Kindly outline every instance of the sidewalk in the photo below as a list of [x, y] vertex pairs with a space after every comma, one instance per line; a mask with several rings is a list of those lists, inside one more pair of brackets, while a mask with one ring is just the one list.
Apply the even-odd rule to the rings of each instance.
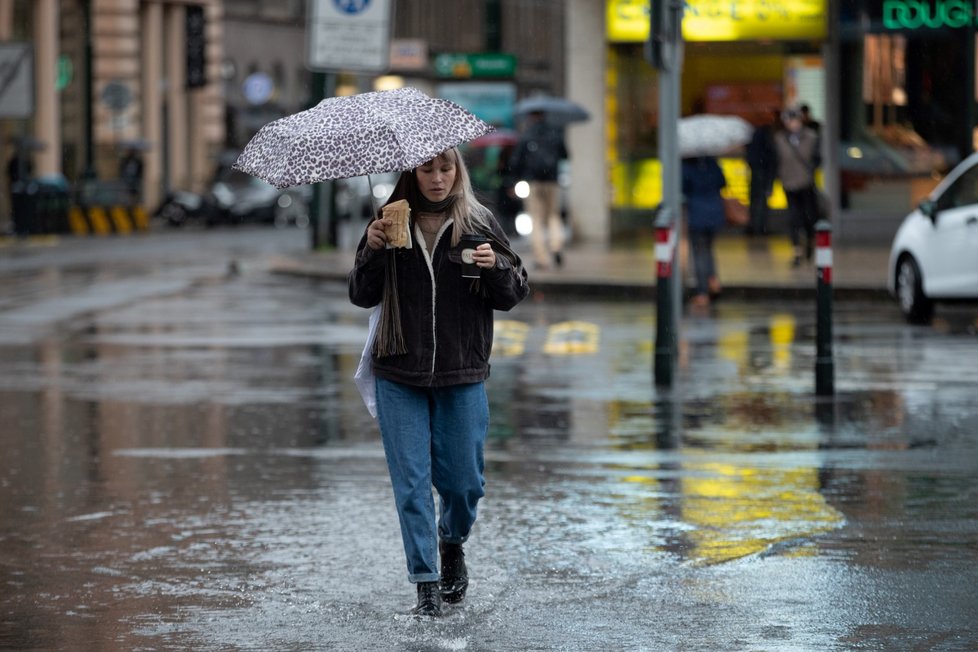
[[[656, 284], [654, 246], [651, 240], [627, 245], [571, 245], [565, 252], [565, 264], [560, 270], [536, 271], [529, 263], [530, 285], [536, 291], [575, 294], [630, 295], [653, 296]], [[804, 263], [797, 269], [791, 267], [792, 248], [787, 237], [777, 235], [760, 238], [731, 234], [719, 237], [715, 244], [716, 263], [725, 295], [747, 298], [765, 298], [813, 296], [816, 290], [816, 270], [813, 263]], [[844, 245], [833, 250], [833, 295], [842, 298], [885, 298], [889, 245]], [[312, 252], [274, 259], [271, 268], [276, 272], [345, 281], [353, 262], [354, 251]], [[518, 239], [513, 242], [514, 248], [526, 261], [531, 258], [528, 240]], [[686, 269], [687, 280], [691, 277], [691, 270]]]

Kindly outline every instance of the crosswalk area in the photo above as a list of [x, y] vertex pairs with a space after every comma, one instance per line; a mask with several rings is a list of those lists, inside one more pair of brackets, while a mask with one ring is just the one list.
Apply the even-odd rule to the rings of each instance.
[[[600, 347], [601, 326], [591, 322], [574, 320], [551, 324], [547, 328], [542, 350], [545, 354], [554, 356], [567, 355], [579, 355], [598, 354]], [[515, 320], [497, 320], [495, 324], [495, 337], [493, 347], [493, 355], [499, 357], [518, 357], [526, 352], [527, 340], [531, 330], [528, 324]]]

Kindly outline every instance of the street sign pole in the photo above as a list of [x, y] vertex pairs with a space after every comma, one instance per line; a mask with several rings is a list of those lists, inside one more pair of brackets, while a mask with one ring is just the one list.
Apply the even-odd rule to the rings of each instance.
[[[306, 65], [313, 73], [311, 96], [313, 106], [334, 93], [337, 73], [342, 71], [372, 73], [383, 73], [389, 68], [391, 19], [395, 0], [308, 0], [307, 13], [308, 19], [306, 35], [307, 44]], [[335, 209], [335, 184], [331, 182], [314, 184], [310, 212], [310, 247], [315, 250], [322, 245], [336, 246], [338, 242]]]
[[[662, 172], [662, 206], [659, 213], [672, 216], [672, 228], [676, 245], [672, 248], [671, 309], [657, 315], [657, 320], [666, 320], [666, 326], [658, 329], [657, 343], [656, 385], [668, 387], [673, 384], [675, 376], [671, 368], [676, 362], [678, 346], [679, 317], [681, 313], [683, 272], [679, 255], [682, 230], [681, 189], [681, 173], [678, 140], [683, 49], [681, 26], [684, 3], [680, 0], [652, 0], [650, 16], [650, 33], [646, 53], [650, 63], [658, 69], [659, 101], [659, 123], [658, 127], [659, 155]], [[668, 351], [669, 364], [664, 364], [660, 352]]]

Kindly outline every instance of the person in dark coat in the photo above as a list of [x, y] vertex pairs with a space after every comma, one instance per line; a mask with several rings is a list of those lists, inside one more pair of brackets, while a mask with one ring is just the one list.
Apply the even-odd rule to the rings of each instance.
[[526, 203], [532, 222], [531, 238], [536, 268], [549, 269], [551, 261], [558, 267], [562, 266], [563, 226], [560, 209], [560, 190], [558, 182], [558, 167], [560, 161], [569, 157], [561, 128], [547, 123], [545, 112], [534, 112], [529, 115], [529, 121], [523, 132], [510, 160], [510, 171], [518, 179], [529, 182], [529, 194]]
[[721, 192], [726, 185], [725, 177], [715, 157], [706, 156], [682, 159], [682, 190], [686, 206], [687, 227], [696, 280], [695, 291], [690, 303], [695, 306], [709, 306], [711, 296], [718, 296], [722, 288], [716, 270], [713, 248], [714, 237], [725, 223], [724, 201]]
[[817, 133], [804, 125], [801, 110], [792, 107], [784, 110], [782, 117], [784, 128], [777, 133], [774, 140], [778, 161], [778, 174], [786, 195], [791, 222], [791, 239], [794, 250], [792, 266], [799, 267], [803, 250], [807, 259], [812, 259], [815, 235], [815, 224], [818, 218], [818, 198], [814, 174], [820, 165], [820, 140]]
[[749, 210], [750, 220], [745, 230], [747, 234], [764, 235], [767, 231], [767, 223], [769, 212], [768, 201], [773, 189], [773, 185], [777, 175], [777, 156], [773, 140], [776, 127], [780, 120], [778, 111], [772, 110], [770, 122], [757, 126], [746, 149], [746, 161], [750, 170], [749, 201]]
[[[483, 449], [488, 432], [489, 408], [484, 383], [488, 376], [495, 310], [509, 311], [529, 293], [526, 272], [493, 214], [475, 199], [463, 159], [455, 148], [402, 174], [388, 203], [402, 199], [409, 203], [410, 248], [387, 248], [390, 219], [382, 214], [369, 225], [359, 244], [349, 280], [349, 295], [353, 304], [366, 308], [383, 305], [371, 360], [375, 381], [376, 410], [400, 523], [409, 581], [417, 585], [417, 616], [440, 616], [442, 602], [462, 601], [469, 583], [463, 549], [476, 519], [476, 506], [484, 494]], [[481, 234], [489, 240], [473, 249], [460, 249], [463, 234]], [[482, 270], [480, 279], [462, 277], [462, 259], [470, 259]], [[432, 484], [440, 497], [437, 514], [432, 494]]]
[[136, 148], [130, 148], [120, 160], [119, 169], [119, 178], [124, 184], [133, 202], [138, 204], [141, 194], [141, 190], [143, 174], [143, 160]]

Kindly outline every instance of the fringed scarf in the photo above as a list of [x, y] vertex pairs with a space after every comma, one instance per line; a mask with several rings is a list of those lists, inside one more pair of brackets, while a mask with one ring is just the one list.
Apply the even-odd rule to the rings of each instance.
[[377, 358], [405, 354], [407, 350], [404, 340], [401, 325], [401, 318], [397, 288], [397, 281], [395, 253], [392, 249], [387, 251], [384, 285], [377, 331], [373, 352]]

